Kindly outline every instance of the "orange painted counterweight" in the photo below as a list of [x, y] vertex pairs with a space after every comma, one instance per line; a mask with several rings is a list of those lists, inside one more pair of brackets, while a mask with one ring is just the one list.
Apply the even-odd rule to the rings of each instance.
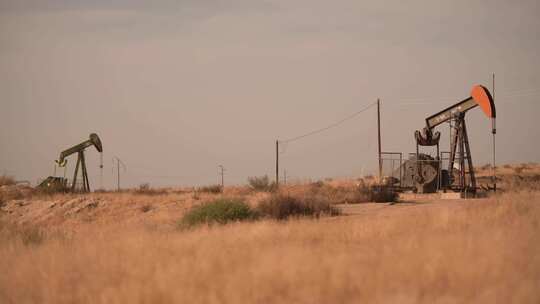
[[481, 85], [477, 85], [473, 87], [471, 92], [471, 96], [477, 104], [481, 107], [482, 111], [486, 114], [487, 117], [492, 118], [496, 118], [496, 111], [494, 102], [492, 97], [488, 89]]

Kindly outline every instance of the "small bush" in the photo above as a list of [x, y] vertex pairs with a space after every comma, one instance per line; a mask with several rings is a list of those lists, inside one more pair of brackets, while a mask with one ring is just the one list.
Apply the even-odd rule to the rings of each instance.
[[221, 185], [210, 185], [208, 186], [204, 186], [197, 189], [198, 192], [209, 193], [217, 194], [222, 193], [223, 189], [222, 189]]
[[146, 205], [141, 206], [140, 210], [144, 213], [148, 212], [152, 210], [152, 206], [148, 204], [144, 204]]
[[527, 167], [525, 167], [521, 165], [519, 166], [515, 168], [514, 167], [514, 172], [517, 174], [522, 174], [523, 172], [526, 168]]
[[373, 186], [360, 188], [359, 190], [361, 194], [365, 196], [366, 200], [369, 202], [396, 202], [398, 198], [398, 193], [393, 190], [392, 188], [378, 185]]
[[321, 197], [313, 196], [308, 196], [301, 199], [287, 195], [280, 194], [276, 194], [260, 202], [257, 209], [261, 215], [279, 220], [284, 220], [290, 217], [296, 217], [305, 216], [318, 217], [322, 215], [340, 215], [340, 210], [336, 208], [328, 201]]
[[276, 186], [275, 182], [270, 182], [268, 175], [263, 175], [265, 176], [255, 177], [248, 177], [248, 182], [250, 186], [253, 190], [260, 191], [264, 191], [269, 192], [273, 191], [277, 189], [277, 184]]
[[213, 224], [225, 224], [230, 222], [248, 220], [256, 218], [256, 214], [244, 201], [237, 199], [225, 198], [221, 198], [194, 207], [185, 214], [180, 223], [180, 227], [191, 227], [202, 224], [212, 225]]

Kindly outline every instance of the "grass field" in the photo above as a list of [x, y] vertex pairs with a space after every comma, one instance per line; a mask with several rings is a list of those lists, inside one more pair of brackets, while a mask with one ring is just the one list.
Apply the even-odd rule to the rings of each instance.
[[524, 186], [487, 198], [461, 201], [431, 201], [390, 204], [360, 203], [355, 214], [315, 219], [296, 219], [284, 221], [264, 220], [190, 229], [177, 229], [177, 222], [189, 207], [221, 195], [244, 196], [249, 204], [255, 205], [270, 194], [225, 188], [225, 194], [167, 193], [147, 195], [104, 193], [85, 196], [67, 195], [10, 200], [4, 201], [0, 218], [0, 303], [299, 303], [539, 303], [540, 298], [540, 193], [534, 181]]

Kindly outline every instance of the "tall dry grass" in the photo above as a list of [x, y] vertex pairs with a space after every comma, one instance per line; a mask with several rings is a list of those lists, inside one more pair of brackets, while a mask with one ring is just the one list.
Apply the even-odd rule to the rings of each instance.
[[4, 175], [0, 175], [0, 186], [11, 185], [15, 184], [16, 183], [15, 179], [11, 176]]
[[[536, 192], [522, 192], [499, 196], [486, 200], [416, 205], [383, 206], [369, 214], [317, 220], [267, 221], [202, 228], [190, 231], [169, 230], [165, 232], [133, 225], [91, 224], [79, 227], [76, 233], [64, 233], [45, 227], [33, 232], [4, 223], [0, 229], [0, 303], [301, 303], [538, 303], [540, 299], [540, 194]], [[25, 241], [27, 233], [40, 235], [39, 242]]]

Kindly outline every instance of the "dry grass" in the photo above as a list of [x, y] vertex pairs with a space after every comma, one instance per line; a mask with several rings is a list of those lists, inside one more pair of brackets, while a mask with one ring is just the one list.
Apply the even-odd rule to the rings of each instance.
[[[540, 303], [540, 190], [536, 177], [539, 167], [528, 164], [516, 175], [516, 166], [500, 167], [500, 184], [507, 191], [487, 199], [423, 203], [373, 204], [354, 205], [365, 211], [356, 215], [282, 221], [266, 220], [184, 230], [177, 229], [176, 224], [191, 207], [222, 197], [241, 197], [253, 208], [273, 194], [253, 191], [246, 187], [226, 187], [222, 194], [198, 192], [194, 189], [158, 189], [154, 191], [128, 191], [117, 193], [97, 193], [85, 195], [31, 193], [7, 200], [0, 207], [0, 303], [292, 303]], [[333, 202], [343, 201], [354, 194], [359, 182], [331, 180], [323, 183], [286, 186], [279, 193], [299, 197], [317, 195]]]
[[[496, 172], [497, 174], [497, 185], [498, 189], [504, 192], [512, 192], [524, 190], [527, 191], [540, 191], [540, 165], [533, 163], [522, 163], [524, 164], [512, 165], [507, 165], [497, 168]], [[478, 182], [481, 184], [492, 184], [492, 169], [490, 168], [478, 170]]]
[[371, 181], [368, 183], [362, 179], [357, 181], [345, 180], [331, 181], [327, 182], [319, 181], [307, 184], [293, 184], [280, 187], [279, 192], [281, 194], [301, 199], [305, 197], [316, 197], [322, 200], [330, 202], [332, 204], [351, 204], [371, 202], [393, 202], [397, 200], [397, 194], [391, 188], [376, 185]]
[[284, 220], [292, 218], [305, 217], [311, 217], [318, 218], [322, 216], [336, 216], [341, 214], [341, 210], [332, 205], [332, 203], [321, 196], [305, 196], [300, 198], [281, 194], [274, 194], [259, 203], [257, 209], [261, 216], [280, 220]]
[[15, 179], [13, 177], [4, 175], [0, 175], [0, 186], [11, 185], [15, 184]]
[[397, 205], [370, 214], [319, 220], [301, 220], [282, 222], [267, 221], [235, 224], [212, 228], [205, 227], [192, 231], [169, 230], [165, 232], [142, 227], [109, 224], [102, 226], [89, 224], [79, 227], [76, 233], [62, 234], [45, 226], [38, 242], [25, 242], [26, 234], [41, 234], [20, 229], [4, 228], [0, 234], [0, 303], [158, 303], [165, 302], [188, 303], [279, 303], [283, 302], [306, 303], [464, 303], [538, 303], [540, 278], [540, 195], [534, 191], [502, 195], [488, 200], [417, 205]]

